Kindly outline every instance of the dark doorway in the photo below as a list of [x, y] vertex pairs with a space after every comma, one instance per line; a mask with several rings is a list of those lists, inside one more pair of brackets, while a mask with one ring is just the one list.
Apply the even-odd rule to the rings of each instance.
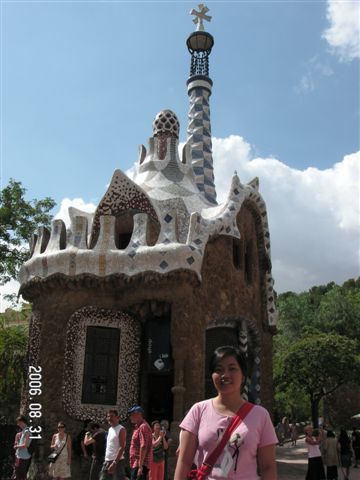
[[149, 421], [166, 419], [172, 421], [173, 402], [171, 389], [173, 386], [173, 364], [170, 337], [170, 314], [163, 317], [155, 317], [149, 319], [144, 326], [144, 331], [142, 357], [141, 394], [141, 401]]
[[170, 423], [172, 419], [172, 394], [171, 390], [173, 383], [172, 375], [168, 375], [164, 376], [160, 375], [148, 375], [148, 387], [149, 385], [148, 394], [148, 421], [167, 419]]

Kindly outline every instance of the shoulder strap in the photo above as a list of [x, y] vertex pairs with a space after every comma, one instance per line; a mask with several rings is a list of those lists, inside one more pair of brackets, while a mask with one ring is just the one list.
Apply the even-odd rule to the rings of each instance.
[[66, 445], [67, 443], [68, 438], [68, 434], [66, 434], [66, 437], [65, 442], [62, 447], [58, 453], [59, 456], [60, 454]]
[[225, 446], [234, 430], [238, 427], [248, 414], [254, 406], [254, 405], [249, 402], [245, 402], [240, 408], [236, 414], [232, 419], [225, 432], [221, 440], [217, 445], [213, 451], [206, 459], [203, 463], [208, 467], [212, 468], [220, 454], [224, 450]]

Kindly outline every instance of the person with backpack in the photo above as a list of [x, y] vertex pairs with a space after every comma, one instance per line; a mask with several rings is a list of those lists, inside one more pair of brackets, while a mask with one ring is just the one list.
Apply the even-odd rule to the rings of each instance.
[[89, 430], [85, 433], [84, 444], [86, 447], [90, 445], [93, 447], [92, 460], [89, 476], [89, 480], [98, 480], [101, 470], [104, 461], [106, 448], [107, 438], [107, 433], [104, 429], [100, 428], [100, 425], [96, 422], [90, 422], [88, 426]]
[[24, 415], [19, 415], [16, 420], [18, 427], [22, 430], [16, 435], [14, 444], [15, 452], [15, 467], [14, 465], [15, 480], [26, 480], [27, 473], [29, 469], [31, 461], [31, 454], [29, 451], [29, 446], [31, 442], [30, 436], [30, 432], [28, 426], [28, 421]]

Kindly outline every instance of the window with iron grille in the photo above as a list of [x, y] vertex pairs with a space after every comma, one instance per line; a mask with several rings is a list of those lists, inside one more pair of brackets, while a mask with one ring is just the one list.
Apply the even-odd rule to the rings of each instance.
[[86, 337], [85, 359], [84, 368], [82, 396], [82, 403], [87, 403], [113, 405], [116, 404], [117, 396], [118, 365], [119, 355], [120, 330], [115, 328], [95, 327], [88, 327]]

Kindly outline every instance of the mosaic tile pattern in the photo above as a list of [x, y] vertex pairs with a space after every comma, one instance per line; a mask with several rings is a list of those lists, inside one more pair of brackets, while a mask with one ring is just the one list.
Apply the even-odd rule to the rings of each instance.
[[[210, 203], [216, 204], [216, 193], [214, 181], [211, 133], [209, 98], [211, 94], [211, 83], [196, 80], [188, 84], [188, 93], [190, 106], [188, 116], [188, 126], [187, 130], [188, 136], [188, 142], [191, 147], [191, 160], [198, 189]], [[202, 86], [205, 82], [206, 86]]]
[[[240, 238], [236, 218], [245, 200], [257, 212], [262, 223], [265, 257], [270, 259], [270, 237], [265, 203], [259, 193], [259, 182], [256, 178], [246, 185], [242, 184], [237, 174], [233, 176], [227, 199], [223, 204], [217, 206], [213, 177], [209, 105], [210, 85], [210, 79], [191, 81], [188, 86], [191, 106], [189, 116], [188, 141], [184, 148], [181, 162], [178, 153], [179, 124], [175, 114], [168, 110], [160, 112], [154, 122], [154, 136], [149, 139], [148, 152], [142, 145], [135, 181], [130, 180], [120, 169], [115, 171], [110, 184], [94, 215], [86, 213], [72, 207], [69, 211], [72, 224], [66, 233], [62, 220], [53, 221], [51, 232], [41, 226], [33, 238], [31, 258], [21, 268], [19, 276], [20, 283], [24, 284], [36, 278], [45, 278], [57, 273], [72, 277], [83, 274], [90, 274], [101, 277], [119, 273], [130, 276], [149, 271], [164, 274], [178, 270], [188, 270], [195, 272], [201, 282], [201, 270], [205, 248], [210, 236], [223, 235]], [[122, 213], [132, 214], [134, 223], [131, 240], [125, 249], [118, 249], [117, 217]], [[266, 276], [268, 325], [275, 325], [277, 317], [270, 266]], [[159, 224], [160, 232], [155, 245], [147, 245], [147, 230], [150, 217]]]
[[94, 217], [90, 244], [90, 248], [93, 248], [99, 235], [100, 227], [100, 216], [111, 215], [115, 216], [120, 213], [132, 209], [143, 212], [148, 213], [153, 219], [157, 220], [157, 214], [152, 204], [144, 191], [142, 190], [133, 182], [120, 170], [116, 170], [113, 175], [111, 182], [107, 191], [97, 207]]
[[[78, 215], [74, 217], [66, 239], [64, 241], [64, 225], [58, 221], [54, 222], [50, 233], [40, 229], [34, 242], [33, 255], [21, 268], [19, 276], [20, 283], [24, 284], [36, 278], [45, 278], [58, 272], [68, 276], [74, 276], [86, 273], [101, 277], [113, 274], [120, 273], [131, 276], [147, 271], [163, 274], [182, 269], [194, 271], [200, 280], [205, 247], [210, 236], [227, 235], [237, 238], [241, 237], [236, 222], [236, 216], [245, 201], [250, 202], [259, 214], [262, 224], [265, 254], [270, 258], [270, 237], [265, 203], [259, 193], [257, 179], [246, 185], [241, 184], [239, 177], [234, 174], [227, 199], [223, 204], [211, 208], [197, 191], [187, 165], [177, 160], [178, 169], [184, 173], [181, 183], [172, 185], [182, 187], [187, 180], [191, 196], [181, 196], [176, 192], [167, 194], [165, 200], [159, 193], [168, 180], [162, 174], [171, 158], [170, 149], [167, 158], [161, 162], [162, 170], [154, 159], [155, 149], [143, 163], [144, 169], [140, 176], [152, 170], [147, 169], [148, 163], [153, 163], [155, 169], [159, 168], [157, 173], [158, 187], [150, 188], [146, 176], [144, 185], [149, 187], [143, 207], [155, 213], [160, 226], [160, 234], [154, 246], [147, 246], [147, 226], [149, 217], [154, 218], [147, 212], [134, 214], [134, 227], [129, 245], [123, 251], [115, 247], [115, 215], [103, 215], [98, 217], [98, 236], [92, 249], [87, 247], [88, 230], [87, 225], [90, 219]], [[271, 272], [267, 272], [266, 276], [268, 325], [276, 325], [277, 316]], [[136, 189], [128, 188], [126, 202], [133, 211], [145, 186], [135, 185]], [[175, 139], [168, 139], [169, 144]]]
[[[120, 416], [123, 420], [127, 418], [127, 412], [130, 406], [138, 402], [138, 376], [140, 365], [140, 343], [141, 331], [139, 323], [133, 318], [126, 314], [118, 311], [88, 306], [76, 311], [69, 319], [66, 335], [65, 368], [62, 383], [62, 398], [65, 409], [68, 415], [79, 420], [90, 418], [102, 423], [109, 407], [118, 410]], [[120, 350], [118, 370], [118, 383], [117, 400], [115, 405], [109, 406], [81, 403], [84, 362], [86, 335], [87, 326], [99, 326], [120, 329]]]

